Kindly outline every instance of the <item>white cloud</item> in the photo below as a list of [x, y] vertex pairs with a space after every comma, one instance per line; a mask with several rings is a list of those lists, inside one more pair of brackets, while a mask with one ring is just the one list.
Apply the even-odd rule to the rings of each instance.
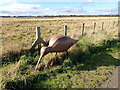
[[5, 4], [9, 4], [17, 2], [16, 0], [1, 0], [0, 3], [0, 5]]
[[32, 4], [22, 4], [15, 3], [11, 4], [7, 6], [1, 6], [0, 9], [0, 15], [5, 16], [9, 16], [7, 15], [13, 16], [20, 15], [21, 16], [26, 15], [24, 16], [29, 15], [35, 15], [33, 16], [42, 15], [79, 15], [83, 13], [85, 11], [83, 9], [79, 8], [75, 7], [77, 8], [71, 8], [67, 7], [58, 9], [47, 8], [40, 5]]
[[1, 0], [0, 2], [0, 6], [1, 4], [10, 3], [16, 3], [27, 2], [25, 3], [30, 2], [119, 2], [119, 0], [73, 0], [75, 1], [71, 0]]
[[105, 14], [103, 15], [108, 14], [117, 14], [117, 10], [118, 11], [116, 7], [116, 9], [112, 9], [98, 10], [90, 11], [84, 10], [84, 9], [79, 7], [75, 7], [71, 8], [72, 7], [66, 7], [57, 9], [49, 8], [44, 7], [38, 4], [22, 4], [14, 2], [15, 3], [10, 2], [12, 3], [6, 6], [0, 6], [0, 15], [3, 16], [30, 16], [28, 15], [36, 16], [43, 15], [41, 16], [46, 15], [94, 15]]
[[112, 9], [110, 8], [108, 9], [100, 10], [88, 11], [87, 10], [87, 14], [92, 15], [114, 15], [118, 14], [118, 9], [116, 8]]
[[11, 4], [7, 6], [1, 6], [0, 9], [0, 15], [13, 15], [11, 16], [18, 15], [27, 15], [25, 14], [29, 15], [27, 14], [32, 14], [32, 12], [35, 12], [33, 13], [38, 12], [39, 9], [42, 9], [42, 6], [41, 5], [31, 4], [22, 4], [14, 3], [12, 4]]
[[84, 0], [84, 2], [92, 2], [94, 0]]
[[85, 12], [82, 8], [76, 7], [72, 8], [66, 7], [64, 8], [58, 9], [57, 12], [58, 13], [62, 15], [62, 14], [66, 15], [64, 14], [69, 15], [80, 15], [85, 13]]
[[[71, 0], [27, 0], [27, 2], [114, 2], [119, 2], [119, 0], [73, 0], [75, 1]], [[20, 2], [26, 2], [25, 0], [17, 0]]]
[[118, 8], [113, 8], [115, 9], [110, 8], [108, 9], [100, 10], [101, 13], [106, 14], [110, 14], [108, 15], [114, 14], [112, 15], [117, 14], [118, 14]]
[[0, 10], [4, 10], [15, 11], [19, 11], [17, 10], [21, 11], [22, 10], [23, 11], [27, 9], [32, 9], [39, 8], [41, 6], [39, 5], [34, 5], [24, 4], [12, 3], [14, 4], [9, 4], [11, 5], [1, 7]]

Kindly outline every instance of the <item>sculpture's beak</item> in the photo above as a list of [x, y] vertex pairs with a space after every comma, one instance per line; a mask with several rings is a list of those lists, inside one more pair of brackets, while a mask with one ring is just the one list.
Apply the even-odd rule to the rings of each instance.
[[38, 63], [39, 65], [41, 58], [42, 60], [43, 55], [41, 55], [36, 65], [35, 70], [36, 71], [38, 67]]

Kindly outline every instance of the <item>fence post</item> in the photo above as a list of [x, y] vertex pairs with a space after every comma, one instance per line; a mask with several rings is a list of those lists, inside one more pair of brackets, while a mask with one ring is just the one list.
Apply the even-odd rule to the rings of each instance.
[[113, 24], [113, 28], [114, 28], [115, 22], [114, 20]]
[[40, 37], [40, 27], [36, 27], [36, 39], [39, 39]]
[[64, 28], [64, 35], [67, 36], [67, 25], [65, 25]]
[[108, 29], [110, 29], [110, 20], [108, 24]]
[[84, 31], [85, 23], [83, 23], [82, 26], [82, 37], [84, 35]]
[[38, 46], [38, 50], [40, 50], [41, 46], [40, 37], [40, 27], [36, 27], [36, 40], [39, 40]]
[[41, 43], [40, 32], [40, 27], [36, 27], [36, 39], [32, 45], [31, 50], [30, 48], [30, 52], [32, 50], [38, 45], [38, 49], [42, 48], [41, 47]]
[[120, 21], [116, 21], [116, 26], [118, 26], [118, 22]]
[[96, 22], [94, 22], [93, 27], [93, 35], [95, 32]]
[[102, 22], [102, 30], [104, 30], [104, 22]]

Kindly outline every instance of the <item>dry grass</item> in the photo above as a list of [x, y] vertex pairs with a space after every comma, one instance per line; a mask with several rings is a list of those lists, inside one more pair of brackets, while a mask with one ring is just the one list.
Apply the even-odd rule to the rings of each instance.
[[[50, 82], [49, 84], [49, 80], [44, 82], [44, 81], [31, 78], [32, 77], [33, 77], [37, 78], [36, 73], [37, 72], [31, 72], [31, 71], [34, 67], [39, 57], [38, 51], [31, 54], [26, 52], [25, 53], [21, 55], [17, 55], [16, 57], [7, 58], [6, 61], [12, 60], [11, 63], [5, 64], [7, 65], [2, 68], [1, 67], [0, 73], [2, 73], [2, 83], [2, 87], [6, 87], [4, 85], [8, 86], [8, 88], [13, 86], [8, 84], [10, 83], [8, 82], [13, 83], [11, 82], [19, 83], [19, 79], [24, 81], [24, 78], [27, 78], [27, 76], [23, 76], [28, 72], [28, 78], [29, 78], [30, 75], [30, 80], [28, 79], [27, 81], [29, 86], [29, 82], [33, 84], [32, 81], [37, 80], [35, 87], [40, 87], [41, 83], [46, 83], [51, 85], [51, 80], [53, 81], [53, 85], [56, 85], [56, 80], [61, 83], [61, 78], [65, 76], [65, 82], [69, 82], [69, 79], [66, 78], [66, 75], [70, 73], [73, 79], [73, 84], [77, 84], [76, 81], [79, 80], [81, 81], [80, 88], [82, 84], [85, 87], [89, 86], [85, 83], [87, 79], [83, 76], [86, 76], [86, 73], [90, 73], [90, 77], [94, 80], [87, 83], [97, 86], [95, 82], [96, 81], [100, 78], [102, 80], [99, 82], [103, 81], [103, 77], [105, 79], [103, 74], [105, 74], [109, 75], [107, 68], [108, 68], [110, 72], [112, 68], [112, 71], [118, 59], [117, 54], [116, 47], [118, 28], [117, 22], [113, 28], [113, 21], [117, 21], [118, 17], [73, 17], [69, 18], [65, 17], [57, 17], [53, 18], [2, 18], [2, 31], [0, 34], [2, 38], [0, 40], [2, 43], [1, 47], [2, 51], [1, 55], [5, 56], [10, 55], [11, 57], [13, 53], [19, 53], [21, 50], [30, 49], [32, 44], [36, 38], [35, 31], [36, 26], [40, 26], [41, 28], [41, 36], [42, 36], [44, 40], [49, 38], [54, 35], [59, 34], [64, 34], [64, 25], [68, 25], [68, 36], [78, 39], [80, 37], [82, 28], [82, 23], [85, 23], [85, 30], [86, 36], [85, 36], [75, 45], [69, 50], [70, 54], [67, 58], [64, 59], [64, 56], [60, 56], [61, 54], [58, 55], [56, 59], [54, 56], [54, 53], [46, 55], [42, 60], [42, 63], [40, 64], [40, 68], [47, 68], [51, 70], [49, 72], [56, 72], [51, 74]], [[93, 22], [96, 22], [97, 24], [94, 35], [93, 32]], [[58, 66], [55, 71], [52, 66], [56, 65], [56, 64], [60, 63], [63, 65]], [[103, 21], [105, 22], [104, 29], [105, 30], [101, 30], [101, 26]], [[84, 74], [80, 77], [78, 76], [77, 72], [83, 72], [80, 74]], [[67, 72], [64, 74], [58, 73], [62, 70]], [[22, 82], [21, 80], [21, 84], [18, 84], [19, 87], [24, 87]], [[58, 87], [68, 86], [67, 85], [67, 84], [63, 82], [63, 85]], [[52, 74], [56, 74], [56, 75], [53, 80], [53, 78]], [[105, 41], [104, 44], [99, 44], [103, 41]], [[102, 67], [105, 67], [100, 71], [99, 69]], [[78, 87], [78, 85], [73, 85], [73, 87]], [[45, 74], [49, 75], [46, 70]], [[95, 65], [91, 64], [93, 63], [98, 63]], [[83, 81], [80, 80], [85, 79], [85, 82]], [[76, 61], [79, 61], [78, 62], [76, 66]], [[113, 43], [113, 46], [109, 43]], [[112, 51], [110, 51], [106, 49], [110, 49]], [[96, 73], [97, 70], [100, 73]], [[37, 73], [41, 74], [41, 71]], [[47, 77], [43, 76], [43, 79]], [[112, 47], [107, 47], [110, 45]], [[65, 61], [63, 62], [58, 62], [60, 61]], [[78, 60], [84, 59], [81, 61]], [[91, 76], [92, 74], [94, 76], [92, 77]], [[104, 60], [104, 64], [103, 66], [103, 62]], [[38, 77], [42, 78], [41, 76]], [[5, 78], [8, 77], [7, 79]]]
[[[92, 35], [93, 29], [93, 22], [96, 22], [97, 24], [95, 33], [96, 31], [96, 33], [100, 31], [101, 31], [101, 26], [103, 21], [105, 22], [104, 27], [105, 31], [106, 29], [108, 34], [109, 31], [111, 27], [112, 28], [113, 21], [116, 21], [117, 23], [117, 17], [67, 17], [62, 17], [46, 18], [42, 17], [44, 18], [2, 18], [2, 33], [1, 31], [0, 35], [2, 35], [2, 39], [0, 39], [2, 42], [2, 47], [0, 47], [1, 50], [2, 48], [2, 53], [0, 53], [0, 55], [7, 56], [5, 55], [10, 54], [7, 52], [18, 52], [22, 49], [30, 49], [32, 44], [34, 41], [36, 37], [35, 32], [35, 27], [37, 27], [37, 26], [41, 27], [41, 37], [45, 40], [49, 38], [54, 35], [59, 34], [64, 34], [63, 28], [64, 30], [64, 25], [67, 25], [68, 27], [68, 36], [76, 38], [78, 38], [79, 35], [81, 35], [82, 23], [85, 23], [85, 33], [89, 34], [87, 35]], [[109, 23], [110, 21], [110, 25]]]

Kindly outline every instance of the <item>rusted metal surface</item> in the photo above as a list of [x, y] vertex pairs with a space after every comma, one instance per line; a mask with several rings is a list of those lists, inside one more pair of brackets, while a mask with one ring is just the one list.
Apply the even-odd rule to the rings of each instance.
[[69, 37], [62, 35], [57, 35], [55, 36], [54, 36], [50, 39], [49, 44], [48, 46], [43, 46], [41, 49], [41, 55], [36, 66], [35, 70], [37, 70], [37, 67], [42, 57], [51, 52], [62, 52], [66, 51], [66, 53], [68, 49], [75, 44], [78, 40], [73, 39]]

